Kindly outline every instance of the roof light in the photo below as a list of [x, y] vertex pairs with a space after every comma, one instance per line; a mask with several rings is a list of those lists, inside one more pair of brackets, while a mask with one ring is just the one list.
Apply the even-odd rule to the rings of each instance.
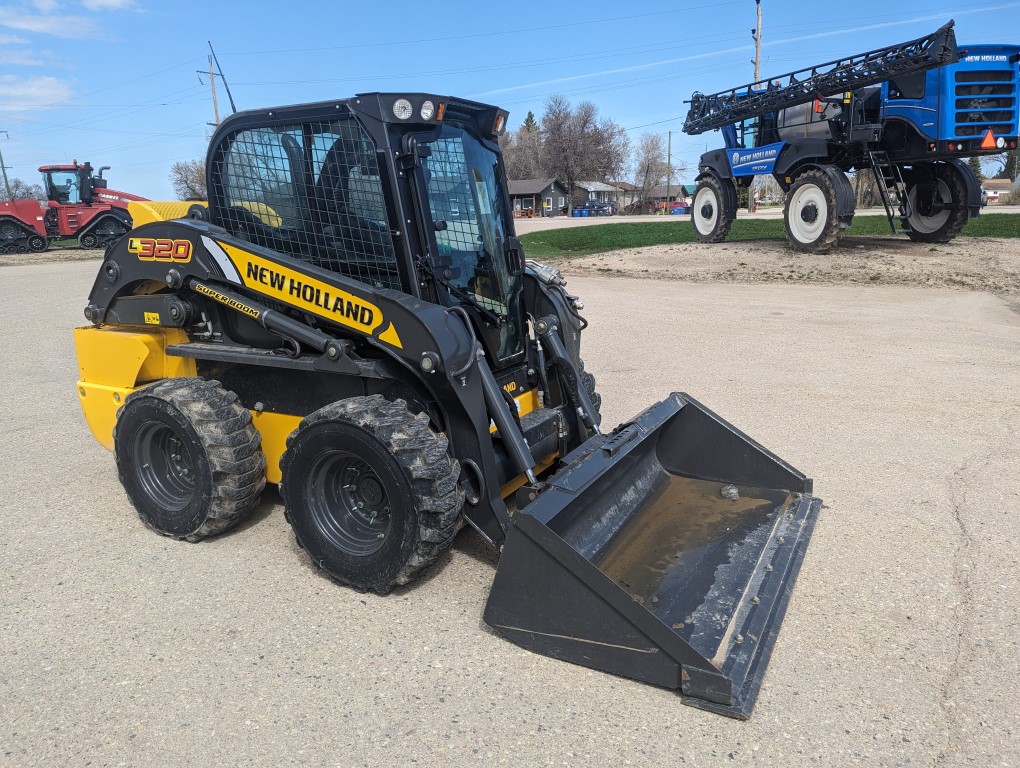
[[411, 103], [407, 99], [401, 98], [394, 102], [393, 107], [393, 114], [400, 120], [407, 120], [413, 113], [413, 109]]
[[445, 111], [445, 102], [440, 102], [437, 109], [436, 118], [437, 121], [442, 121], [444, 117]]
[[430, 120], [435, 113], [435, 104], [430, 100], [425, 100], [420, 109], [420, 115], [423, 120]]
[[499, 134], [503, 129], [505, 122], [505, 115], [502, 113], [498, 113], [495, 120], [493, 127], [493, 133]]

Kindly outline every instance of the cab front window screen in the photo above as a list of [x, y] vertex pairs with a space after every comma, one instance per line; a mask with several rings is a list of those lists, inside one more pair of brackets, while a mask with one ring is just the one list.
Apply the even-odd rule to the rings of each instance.
[[443, 226], [436, 231], [439, 261], [449, 264], [450, 282], [458, 288], [472, 293], [487, 308], [500, 314], [508, 312], [507, 297], [513, 294], [512, 279], [506, 273], [503, 260], [504, 246], [508, 226], [494, 153], [481, 147], [476, 140], [459, 129], [447, 125], [438, 139], [430, 143], [431, 154], [425, 161], [429, 203], [433, 220], [443, 222]]

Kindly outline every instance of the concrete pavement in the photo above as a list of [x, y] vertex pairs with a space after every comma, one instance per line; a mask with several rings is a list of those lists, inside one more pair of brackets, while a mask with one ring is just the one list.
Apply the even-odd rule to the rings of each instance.
[[267, 490], [258, 515], [234, 532], [196, 545], [169, 541], [143, 528], [118, 485], [113, 457], [91, 439], [78, 408], [72, 336], [98, 265], [94, 262], [4, 268], [0, 275], [6, 329], [0, 340], [7, 384], [0, 393], [0, 766], [361, 765], [670, 766], [1017, 765], [1020, 671], [1017, 512], [1020, 502], [1019, 316], [992, 295], [924, 289], [765, 285], [698, 285], [625, 279], [574, 279], [569, 285], [587, 304], [586, 360], [599, 379], [606, 425], [616, 424], [673, 389], [686, 390], [815, 479], [823, 508], [753, 718], [744, 724], [683, 706], [675, 694], [528, 653], [486, 630], [480, 619], [496, 559], [468, 530], [426, 581], [385, 598], [358, 594], [319, 577], [294, 544], [275, 490]]

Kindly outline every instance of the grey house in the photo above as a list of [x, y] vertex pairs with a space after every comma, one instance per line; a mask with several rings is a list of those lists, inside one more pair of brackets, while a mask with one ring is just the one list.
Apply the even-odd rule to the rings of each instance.
[[554, 216], [560, 214], [567, 204], [567, 193], [565, 187], [554, 179], [509, 180], [509, 191], [514, 217]]

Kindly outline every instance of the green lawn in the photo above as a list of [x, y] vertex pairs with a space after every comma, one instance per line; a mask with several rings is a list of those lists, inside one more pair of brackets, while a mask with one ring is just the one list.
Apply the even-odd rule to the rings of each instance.
[[[520, 237], [529, 258], [563, 258], [630, 248], [667, 244], [696, 242], [688, 217], [678, 217], [679, 221], [626, 223], [625, 217], [608, 224], [573, 227], [529, 233]], [[1020, 238], [1020, 214], [985, 214], [969, 222], [962, 232], [962, 236]], [[766, 219], [737, 219], [732, 226], [727, 240], [742, 241], [772, 239], [786, 239], [782, 220]], [[872, 236], [891, 235], [887, 220], [884, 216], [857, 216], [848, 232], [849, 236]]]

